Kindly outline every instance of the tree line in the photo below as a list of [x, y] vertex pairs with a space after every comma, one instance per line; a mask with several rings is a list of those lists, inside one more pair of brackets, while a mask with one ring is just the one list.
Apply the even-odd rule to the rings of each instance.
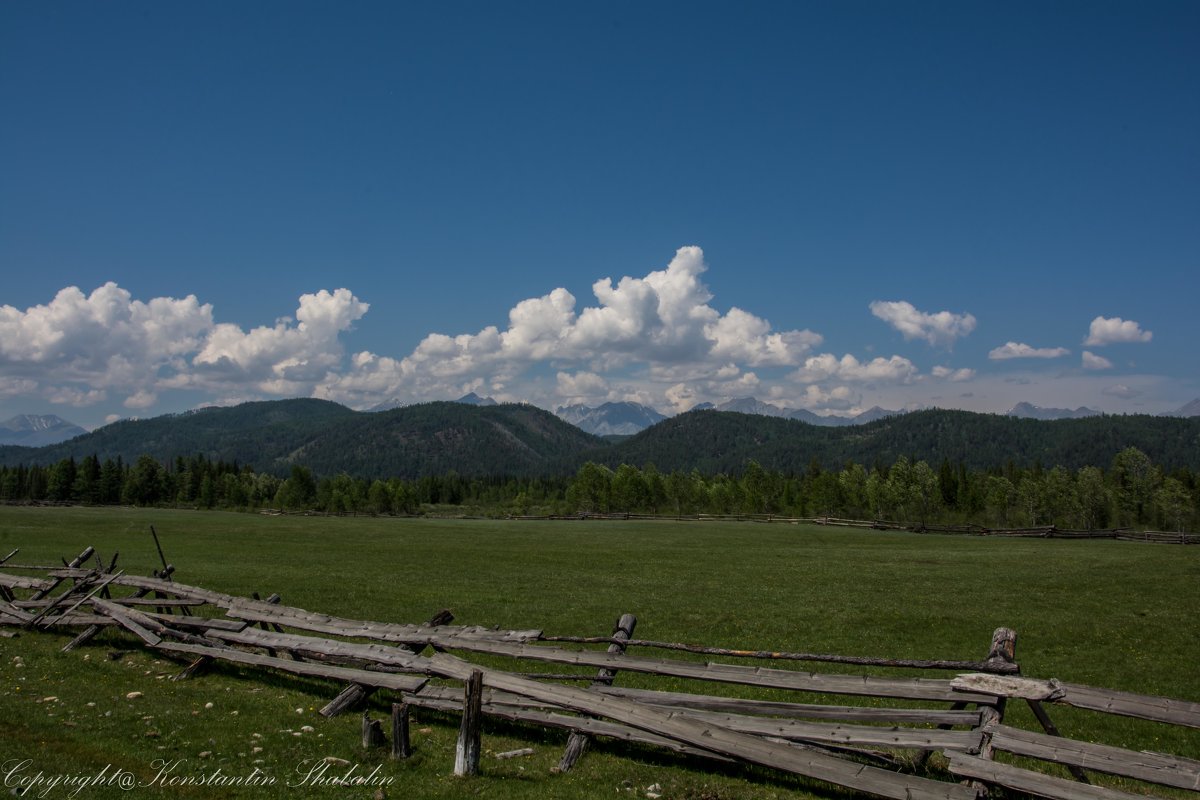
[[120, 459], [65, 458], [49, 466], [0, 467], [0, 501], [212, 508], [247, 510], [268, 508], [335, 513], [412, 514], [448, 507], [483, 514], [649, 513], [654, 514], [774, 514], [798, 517], [827, 516], [893, 520], [915, 524], [974, 523], [995, 527], [1055, 525], [1062, 528], [1147, 527], [1173, 531], [1194, 530], [1200, 523], [1200, 475], [1185, 466], [1167, 473], [1136, 447], [1123, 449], [1106, 468], [1088, 466], [1077, 469], [1005, 466], [980, 470], [943, 460], [938, 467], [902, 456], [889, 465], [848, 462], [840, 469], [825, 469], [815, 460], [797, 474], [768, 469], [751, 459], [739, 473], [702, 474], [700, 470], [661, 472], [653, 465], [608, 467], [588, 461], [571, 477], [463, 477], [454, 472], [411, 479], [364, 479], [342, 474], [318, 477], [308, 467], [293, 464], [286, 478], [254, 471], [250, 466], [198, 456], [162, 463], [146, 454], [131, 464]]

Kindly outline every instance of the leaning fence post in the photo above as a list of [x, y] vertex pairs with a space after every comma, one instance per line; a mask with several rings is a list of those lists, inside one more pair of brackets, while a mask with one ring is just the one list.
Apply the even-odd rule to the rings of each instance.
[[473, 670], [470, 676], [465, 682], [463, 713], [456, 749], [454, 773], [459, 776], [478, 775], [479, 769], [481, 742], [482, 696], [483, 678], [481, 670]]
[[[556, 772], [566, 772], [570, 770], [586, 750], [590, 740], [586, 734], [576, 731], [571, 733], [566, 747], [558, 765], [555, 769]], [[631, 638], [637, 621], [633, 614], [625, 614], [620, 617], [612, 634], [614, 641], [607, 649], [608, 654], [624, 654], [626, 647], [625, 642]], [[611, 686], [616, 674], [616, 670], [600, 669], [592, 685], [602, 685]]]

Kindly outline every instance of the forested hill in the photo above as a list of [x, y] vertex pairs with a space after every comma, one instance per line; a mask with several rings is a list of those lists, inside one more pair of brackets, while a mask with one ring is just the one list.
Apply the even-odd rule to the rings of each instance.
[[666, 420], [622, 442], [611, 443], [581, 431], [544, 410], [528, 405], [475, 406], [448, 402], [429, 403], [379, 412], [357, 412], [327, 401], [307, 399], [250, 403], [111, 425], [61, 444], [40, 448], [0, 447], [0, 465], [50, 465], [70, 457], [121, 458], [129, 464], [145, 453], [165, 464], [195, 456], [253, 466], [257, 471], [286, 475], [293, 465], [304, 465], [318, 475], [348, 474], [360, 478], [414, 478], [437, 475], [536, 477], [573, 474], [586, 460], [615, 466], [653, 464], [661, 471], [698, 469], [702, 474], [740, 473], [751, 458], [767, 469], [799, 474], [815, 461], [825, 468], [841, 467], [849, 459], [866, 466], [889, 465], [901, 456], [936, 464], [944, 460], [976, 470], [1008, 465], [1078, 468], [1089, 465], [1107, 467], [1121, 450], [1134, 446], [1167, 471], [1184, 466], [1200, 471], [1200, 418], [1106, 416], [1048, 421], [958, 411], [930, 410], [895, 416], [862, 425], [842, 427], [815, 426], [800, 421], [730, 412], [695, 411]]
[[265, 471], [271, 462], [279, 459], [343, 421], [356, 416], [356, 412], [333, 402], [314, 399], [291, 399], [276, 401], [249, 402], [232, 407], [214, 407], [142, 420], [122, 420], [59, 444], [38, 448], [0, 447], [0, 463], [10, 466], [34, 463], [48, 465], [69, 457], [78, 459], [90, 455], [133, 462], [141, 455], [147, 454], [166, 464], [178, 457], [203, 456], [210, 459], [252, 465]]
[[454, 402], [434, 402], [372, 413], [363, 413], [343, 422], [288, 455], [288, 461], [303, 464], [319, 474], [347, 473], [360, 478], [416, 477], [442, 475], [452, 472], [465, 476], [546, 476], [563, 473], [565, 463], [572, 470], [577, 458], [581, 463], [593, 452], [606, 447], [602, 440], [566, 423], [549, 412], [531, 405], [519, 404], [475, 406]]
[[1063, 466], [1074, 470], [1086, 465], [1107, 466], [1122, 449], [1133, 446], [1148, 454], [1153, 462], [1169, 470], [1178, 467], [1200, 468], [1200, 418], [1169, 418], [1144, 415], [1099, 417], [1046, 421], [951, 410], [928, 410], [899, 415], [852, 427], [821, 427], [794, 420], [709, 410], [691, 412], [666, 420], [610, 448], [599, 461], [613, 467], [623, 463], [638, 465], [653, 463], [661, 471], [698, 469], [702, 474], [739, 473], [750, 458], [766, 468], [796, 474], [815, 461], [825, 468], [841, 467], [848, 459], [869, 466], [876, 464], [889, 465], [901, 456], [936, 464], [944, 459], [974, 469], [1004, 466], [1011, 461], [1018, 466]]
[[471, 406], [459, 403], [439, 402], [409, 406], [382, 412], [356, 412], [332, 402], [308, 399], [246, 403], [232, 408], [213, 408], [144, 420], [119, 422], [61, 444], [42, 448], [0, 447], [0, 465], [49, 465], [69, 457], [123, 458], [129, 464], [145, 453], [165, 464], [199, 455], [212, 460], [252, 465], [258, 471], [286, 475], [293, 464], [305, 465], [319, 475], [349, 474], [363, 478], [417, 477], [455, 472], [465, 476], [555, 474], [571, 468], [575, 458], [605, 445], [603, 441], [564, 422], [547, 411], [528, 405]]

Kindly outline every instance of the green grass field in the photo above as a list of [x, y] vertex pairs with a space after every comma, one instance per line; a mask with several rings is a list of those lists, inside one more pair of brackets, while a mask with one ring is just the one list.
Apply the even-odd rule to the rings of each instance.
[[[146, 575], [160, 563], [148, 527], [155, 525], [179, 581], [237, 594], [280, 592], [284, 603], [347, 617], [417, 623], [443, 607], [453, 610], [457, 623], [543, 630], [550, 634], [605, 635], [623, 611], [638, 615], [637, 637], [731, 647], [903, 657], [975, 659], [985, 656], [994, 627], [1018, 630], [1017, 657], [1027, 675], [1200, 701], [1199, 548], [1135, 543], [930, 536], [774, 524], [466, 521], [369, 518], [318, 518], [128, 509], [43, 509], [0, 507], [0, 556], [19, 546], [14, 563], [54, 564], [92, 544], [106, 561], [120, 550], [120, 568]], [[718, 770], [708, 762], [602, 742], [568, 775], [553, 774], [566, 734], [492, 723], [485, 726], [484, 750], [497, 752], [533, 746], [533, 756], [502, 761], [484, 757], [482, 777], [458, 780], [451, 775], [457, 718], [418, 711], [413, 736], [416, 756], [402, 763], [360, 749], [356, 714], [328, 721], [315, 713], [339, 688], [331, 684], [221, 666], [192, 681], [170, 682], [180, 664], [142, 651], [124, 634], [109, 631], [81, 650], [60, 654], [67, 635], [38, 633], [0, 639], [0, 716], [5, 786], [43, 771], [46, 777], [127, 770], [142, 784], [151, 781], [157, 760], [182, 760], [173, 774], [249, 776], [255, 767], [277, 779], [271, 787], [140, 786], [135, 796], [226, 797], [373, 796], [376, 787], [296, 786], [306, 765], [331, 755], [388, 779], [388, 797], [589, 798], [642, 796], [653, 783], [669, 798], [757, 798], [842, 795], [834, 789], [758, 769]], [[1194, 732], [1055, 707], [1050, 714], [1067, 735], [1200, 758], [1200, 737]], [[88, 786], [77, 797], [131, 796], [115, 788]], [[1009, 716], [1014, 725], [1034, 726], [1022, 707]], [[392, 699], [381, 694], [372, 707], [381, 716]], [[71, 788], [57, 785], [44, 796], [69, 797]], [[639, 685], [640, 676], [626, 675], [618, 683]]]

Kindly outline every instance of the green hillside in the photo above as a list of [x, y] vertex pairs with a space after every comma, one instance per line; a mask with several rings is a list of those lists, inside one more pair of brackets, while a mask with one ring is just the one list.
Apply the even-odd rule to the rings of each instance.
[[0, 447], [0, 465], [50, 465], [70, 457], [122, 458], [129, 464], [145, 453], [165, 464], [192, 456], [252, 466], [257, 470], [285, 476], [293, 465], [305, 466], [318, 475], [348, 474], [362, 478], [414, 478], [439, 475], [536, 477], [573, 475], [583, 463], [654, 465], [665, 472], [698, 469], [702, 474], [740, 473], [752, 458], [768, 470], [797, 475], [814, 463], [834, 469], [851, 460], [864, 465], [889, 465], [902, 456], [935, 464], [947, 461], [976, 470], [1006, 466], [1060, 465], [1073, 470], [1089, 465], [1107, 466], [1122, 449], [1135, 446], [1163, 469], [1200, 469], [1200, 418], [1102, 416], [1068, 420], [1043, 421], [961, 411], [928, 410], [891, 417], [858, 426], [824, 427], [793, 420], [728, 412], [696, 411], [668, 419], [632, 437], [606, 440], [584, 432], [536, 406], [512, 404], [476, 406], [450, 402], [434, 402], [372, 413], [356, 412], [326, 400], [302, 399], [251, 403], [110, 425], [65, 443], [40, 448]]
[[936, 463], [946, 460], [978, 470], [1012, 463], [1023, 468], [1038, 463], [1075, 469], [1089, 465], [1105, 466], [1125, 447], [1137, 447], [1165, 469], [1200, 467], [1200, 418], [1171, 418], [1142, 415], [1093, 417], [1081, 419], [1045, 421], [952, 410], [928, 410], [895, 416], [858, 426], [834, 427], [814, 426], [801, 421], [717, 411], [695, 411], [669, 419], [608, 450], [601, 461], [608, 465], [653, 463], [663, 471], [698, 469], [703, 474], [738, 472], [752, 458], [766, 468], [796, 474], [815, 462], [826, 468], [839, 467], [848, 460], [867, 465], [892, 463], [901, 456]]

